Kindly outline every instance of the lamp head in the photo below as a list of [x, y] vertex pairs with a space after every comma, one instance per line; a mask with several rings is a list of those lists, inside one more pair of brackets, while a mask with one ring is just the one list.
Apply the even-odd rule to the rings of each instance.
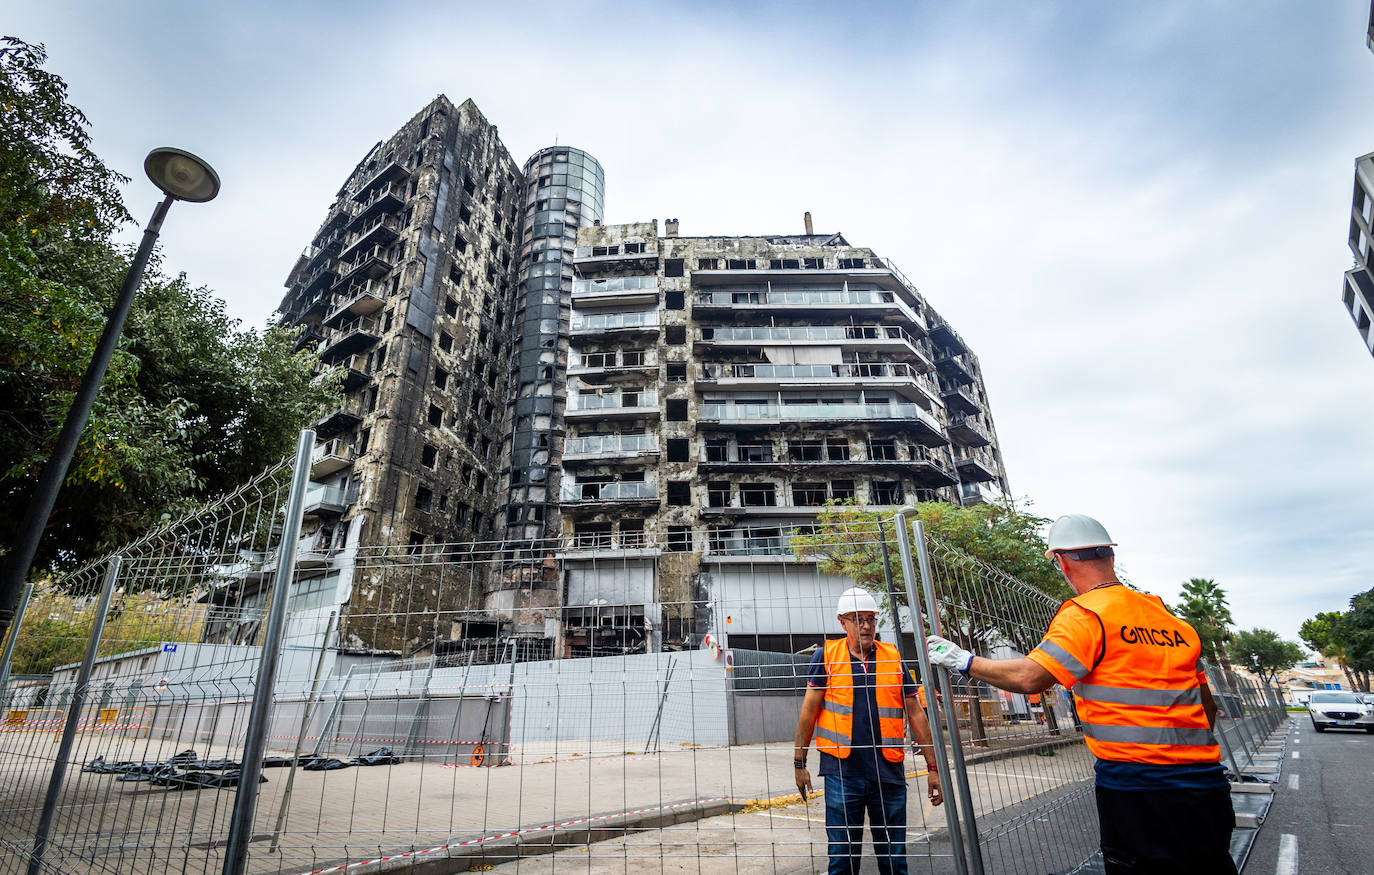
[[176, 199], [191, 202], [205, 202], [215, 198], [220, 188], [220, 180], [216, 172], [204, 160], [189, 152], [171, 147], [161, 147], [151, 151], [145, 159], [144, 167], [147, 177], [164, 192]]

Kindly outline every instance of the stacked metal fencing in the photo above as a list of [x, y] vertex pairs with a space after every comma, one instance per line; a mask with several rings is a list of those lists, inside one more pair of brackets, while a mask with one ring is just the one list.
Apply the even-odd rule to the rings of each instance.
[[1224, 763], [1236, 781], [1263, 780], [1277, 780], [1279, 764], [1261, 755], [1272, 734], [1289, 720], [1282, 691], [1273, 683], [1241, 675], [1221, 665], [1205, 663], [1208, 685], [1217, 704], [1216, 734], [1222, 748]]
[[[0, 715], [0, 868], [5, 871], [366, 873], [422, 864], [444, 872], [474, 868], [618, 871], [645, 867], [695, 871], [812, 872], [826, 869], [825, 797], [796, 794], [792, 742], [817, 645], [841, 634], [835, 596], [852, 581], [824, 572], [825, 556], [864, 555], [883, 608], [881, 630], [922, 679], [947, 803], [930, 805], [923, 760], [907, 753], [907, 854], [913, 872], [1070, 872], [1097, 849], [1091, 761], [1064, 690], [1030, 698], [932, 674], [919, 641], [935, 630], [993, 658], [1024, 654], [1039, 641], [1060, 600], [940, 542], [901, 519], [728, 542], [702, 531], [687, 543], [572, 543], [544, 553], [514, 552], [501, 543], [360, 549], [351, 557], [340, 600], [321, 600], [301, 575], [291, 517], [299, 514], [300, 458], [267, 472], [244, 489], [35, 591], [18, 632]], [[1228, 749], [1240, 750], [1274, 720], [1270, 695], [1231, 678], [1240, 701], [1226, 700]], [[659, 588], [647, 613], [614, 594], [644, 568], [682, 570], [690, 589]], [[274, 684], [260, 683], [274, 605], [282, 605]], [[291, 589], [278, 588], [278, 567], [297, 568]], [[86, 671], [82, 649], [99, 637]]]

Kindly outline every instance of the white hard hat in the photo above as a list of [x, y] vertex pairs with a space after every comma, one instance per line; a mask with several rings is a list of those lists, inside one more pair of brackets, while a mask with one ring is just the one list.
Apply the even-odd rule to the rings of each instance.
[[1056, 551], [1082, 549], [1094, 547], [1117, 546], [1103, 525], [1095, 519], [1082, 514], [1068, 514], [1058, 518], [1051, 526], [1048, 539], [1048, 548], [1045, 553], [1046, 558], [1051, 559]]
[[837, 615], [843, 615], [848, 613], [869, 612], [876, 614], [878, 610], [877, 602], [869, 591], [860, 587], [852, 587], [840, 595], [837, 607]]

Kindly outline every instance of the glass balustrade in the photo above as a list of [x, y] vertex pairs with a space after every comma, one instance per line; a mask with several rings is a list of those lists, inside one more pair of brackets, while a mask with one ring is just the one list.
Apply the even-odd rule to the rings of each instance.
[[658, 451], [658, 439], [656, 435], [647, 434], [633, 435], [616, 435], [593, 435], [571, 438], [564, 443], [564, 455], [609, 455]]
[[630, 312], [576, 315], [571, 321], [571, 331], [599, 331], [632, 328], [650, 328], [659, 326], [657, 311], [644, 311], [642, 312]]
[[918, 419], [937, 431], [942, 431], [938, 422], [931, 414], [914, 404], [831, 403], [787, 405], [763, 404], [755, 405], [709, 403], [701, 405], [700, 419], [722, 421], [778, 420], [787, 421], [807, 421], [837, 419]]
[[561, 500], [566, 502], [595, 501], [651, 500], [657, 499], [656, 483], [641, 481], [617, 481], [608, 483], [563, 483], [561, 490]]
[[698, 328], [698, 337], [705, 342], [747, 341], [751, 342], [774, 341], [829, 340], [838, 342], [860, 340], [902, 340], [914, 346], [916, 341], [907, 331], [895, 326], [720, 326]]
[[658, 405], [657, 392], [643, 391], [637, 393], [594, 395], [574, 395], [569, 398], [567, 407], [569, 411], [652, 407]]

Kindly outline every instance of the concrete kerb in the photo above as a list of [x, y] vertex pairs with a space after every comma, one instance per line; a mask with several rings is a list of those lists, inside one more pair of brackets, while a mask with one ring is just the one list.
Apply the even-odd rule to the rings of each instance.
[[450, 846], [440, 850], [401, 852], [376, 860], [324, 866], [312, 871], [322, 873], [343, 872], [379, 875], [403, 871], [412, 875], [443, 875], [489, 868], [501, 864], [622, 837], [627, 835], [733, 813], [746, 806], [726, 798], [699, 802], [670, 803], [651, 811], [629, 812], [587, 819], [583, 822], [522, 830], [520, 834], [499, 836], [479, 844]]

